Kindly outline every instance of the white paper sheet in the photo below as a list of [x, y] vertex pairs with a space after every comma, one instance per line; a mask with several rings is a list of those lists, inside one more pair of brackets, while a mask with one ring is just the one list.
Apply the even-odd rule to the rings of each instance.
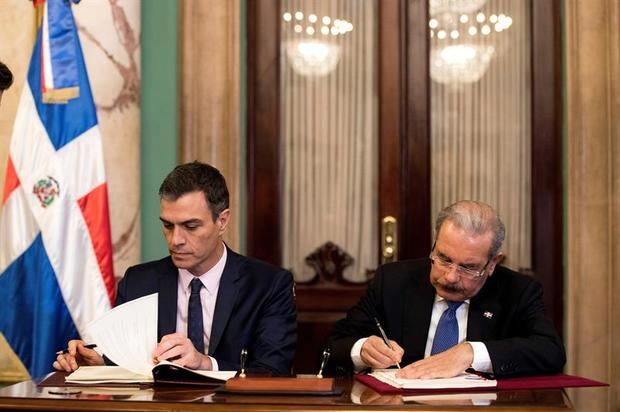
[[110, 383], [144, 383], [153, 381], [152, 375], [143, 375], [134, 373], [119, 366], [81, 366], [64, 380], [68, 383], [84, 383], [89, 384]]
[[395, 375], [397, 370], [389, 369], [391, 370], [379, 370], [373, 371], [370, 375], [381, 381], [397, 388], [408, 389], [440, 389], [463, 388], [490, 387], [497, 387], [497, 381], [484, 378], [473, 374], [465, 373], [452, 378], [422, 379], [411, 379], [397, 378]]
[[158, 293], [130, 301], [114, 308], [99, 318], [87, 325], [87, 333], [100, 350], [112, 361], [117, 365], [136, 374], [144, 376], [152, 376], [151, 371], [153, 364], [152, 356], [157, 344], [157, 329]]

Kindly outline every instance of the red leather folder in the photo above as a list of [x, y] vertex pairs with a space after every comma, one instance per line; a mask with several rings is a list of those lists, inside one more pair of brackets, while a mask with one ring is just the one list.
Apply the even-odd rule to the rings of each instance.
[[369, 375], [361, 374], [353, 377], [380, 394], [408, 394], [441, 393], [476, 392], [484, 391], [489, 392], [508, 390], [531, 389], [551, 389], [577, 387], [588, 387], [609, 386], [609, 384], [577, 376], [562, 374], [498, 379], [496, 388], [483, 387], [479, 388], [455, 389], [402, 389], [394, 387], [375, 378]]

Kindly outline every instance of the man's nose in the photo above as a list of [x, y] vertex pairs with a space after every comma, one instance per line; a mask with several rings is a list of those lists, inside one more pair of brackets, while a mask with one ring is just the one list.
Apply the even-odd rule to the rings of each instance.
[[447, 281], [451, 283], [455, 283], [460, 279], [460, 275], [458, 273], [458, 266], [454, 264], [452, 264], [446, 271], [444, 277]]
[[173, 245], [179, 245], [184, 244], [185, 240], [183, 230], [176, 226], [172, 229], [171, 237], [171, 241]]

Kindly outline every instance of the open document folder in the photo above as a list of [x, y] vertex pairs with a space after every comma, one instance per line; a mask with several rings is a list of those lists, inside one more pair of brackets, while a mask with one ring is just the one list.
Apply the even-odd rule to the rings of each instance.
[[83, 366], [65, 378], [67, 383], [86, 383], [90, 384], [111, 383], [122, 383], [131, 384], [135, 383], [198, 384], [220, 384], [235, 375], [235, 371], [205, 371], [193, 370], [165, 361], [155, 365], [152, 356], [157, 344], [157, 328], [158, 294], [152, 294], [117, 306], [98, 319], [90, 323], [86, 329], [86, 334], [92, 342], [96, 344], [103, 354], [118, 366]]
[[164, 361], [152, 367], [152, 371], [148, 375], [138, 374], [132, 372], [119, 366], [82, 366], [66, 377], [65, 382], [73, 384], [88, 384], [92, 385], [107, 384], [125, 384], [129, 385], [138, 384], [147, 384], [152, 383], [156, 384], [177, 385], [220, 385], [236, 375], [236, 371], [215, 371], [193, 370], [165, 361]]
[[413, 379], [397, 378], [395, 375], [398, 370], [392, 369], [376, 370], [369, 374], [380, 381], [399, 389], [460, 389], [479, 388], [486, 387], [493, 388], [497, 386], [497, 381], [489, 379], [470, 373], [464, 373], [455, 377], [449, 378], [423, 379]]

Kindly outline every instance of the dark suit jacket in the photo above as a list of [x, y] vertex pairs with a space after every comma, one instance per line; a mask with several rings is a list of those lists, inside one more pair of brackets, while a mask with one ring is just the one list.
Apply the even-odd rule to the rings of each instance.
[[[240, 255], [228, 249], [225, 267], [220, 281], [209, 344], [208, 354], [216, 359], [220, 370], [238, 370], [240, 365], [240, 353], [243, 347], [248, 349], [247, 368], [267, 370], [275, 374], [284, 375], [289, 374], [294, 356], [297, 336], [296, 329], [296, 312], [293, 289], [293, 279], [290, 272], [257, 260]], [[176, 333], [178, 272], [170, 257], [138, 265], [129, 268], [118, 286], [116, 305], [153, 293], [159, 293], [158, 302], [158, 342], [164, 335]]]
[[[467, 332], [467, 341], [481, 341], [486, 345], [492, 362], [494, 374], [499, 377], [560, 372], [565, 362], [564, 347], [551, 321], [544, 316], [544, 310], [541, 285], [532, 278], [498, 266], [477, 295], [470, 299]], [[429, 279], [431, 267], [430, 259], [394, 262], [380, 267], [365, 296], [348, 313], [346, 318], [337, 322], [330, 340], [332, 351], [332, 367], [338, 368], [339, 372], [350, 372], [353, 367], [350, 357], [350, 349], [358, 339], [379, 334], [373, 318], [378, 316], [389, 338], [398, 342], [405, 351], [402, 364], [406, 364], [423, 359], [435, 296], [435, 290]]]

